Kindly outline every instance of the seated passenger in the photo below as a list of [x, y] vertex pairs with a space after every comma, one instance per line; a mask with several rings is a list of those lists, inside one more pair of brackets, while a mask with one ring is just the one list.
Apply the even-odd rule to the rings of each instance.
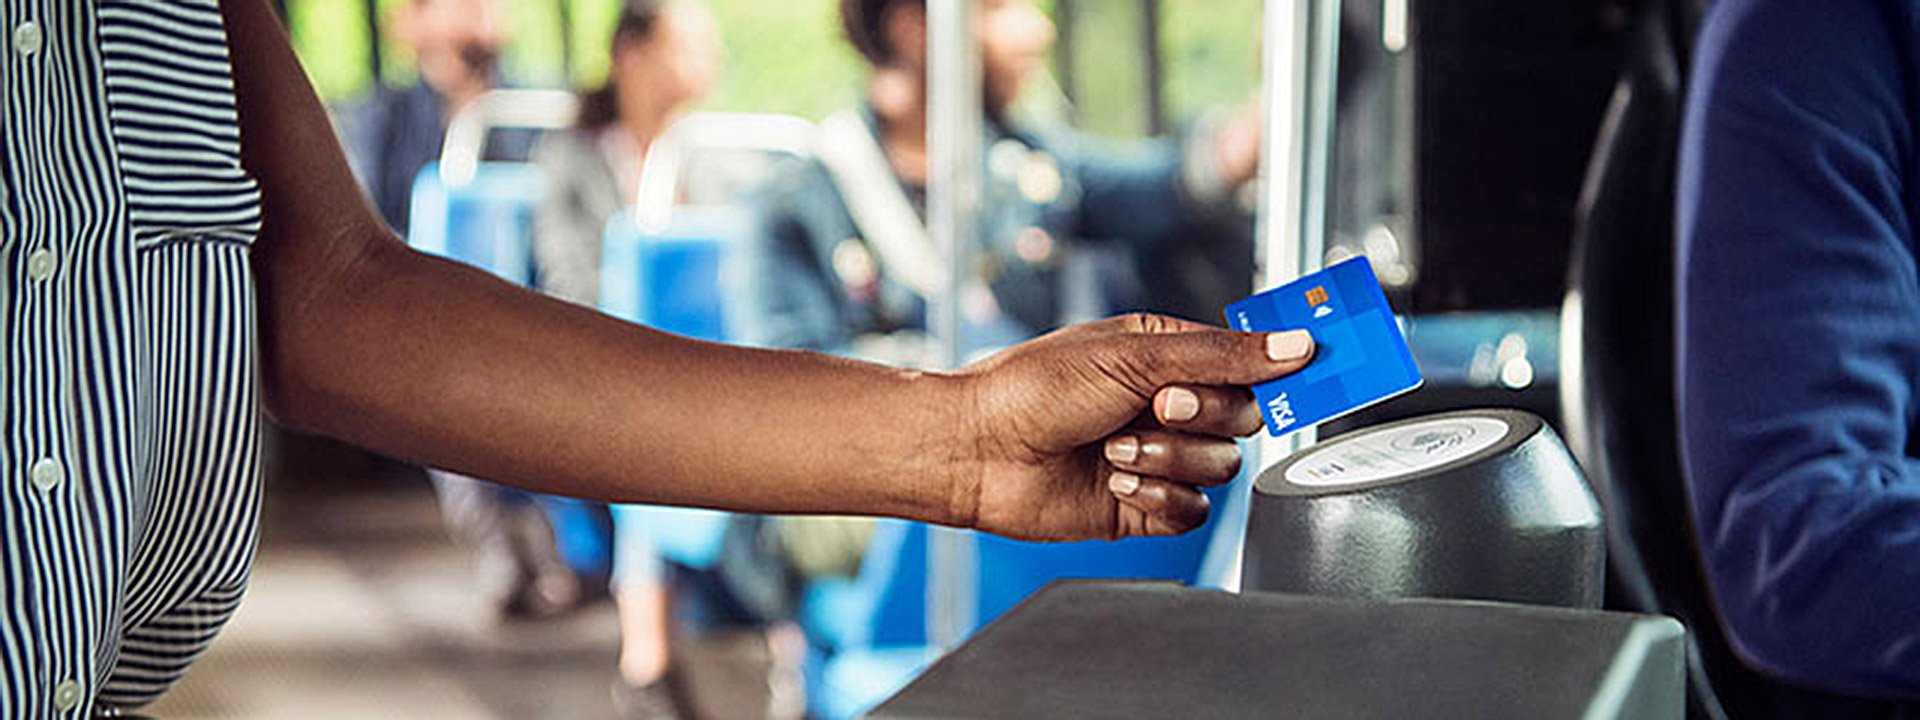
[[[926, 87], [927, 17], [922, 0], [842, 0], [841, 17], [849, 38], [872, 67], [866, 106], [834, 116], [824, 123], [817, 161], [794, 164], [758, 198], [765, 214], [747, 252], [748, 295], [742, 325], [743, 338], [756, 344], [846, 352], [871, 358], [913, 362], [925, 359], [924, 346], [910, 340], [926, 326], [925, 303], [944, 282], [943, 263], [926, 235], [923, 214], [928, 168]], [[1012, 343], [1072, 320], [1110, 312], [1115, 304], [1138, 304], [1137, 298], [1087, 297], [1088, 281], [1069, 286], [1062, 270], [1094, 247], [1118, 248], [1123, 260], [1169, 243], [1204, 239], [1209, 214], [1230, 208], [1231, 191], [1254, 175], [1259, 146], [1246, 121], [1228, 126], [1239, 132], [1196, 133], [1185, 149], [1177, 142], [1156, 141], [1115, 149], [1075, 135], [1043, 136], [1012, 124], [1006, 110], [1044, 60], [1054, 38], [1053, 25], [1031, 0], [991, 0], [983, 3], [982, 56], [989, 135], [979, 283], [986, 290], [965, 293], [974, 351]]]
[[[1686, 119], [1679, 180], [1679, 390], [1683, 454], [1700, 542], [1719, 613], [1738, 656], [1755, 669], [1799, 686], [1881, 702], [1920, 700], [1920, 401], [1920, 155], [1920, 105], [1915, 104], [1920, 78], [1920, 8], [1891, 0], [1724, 0], [1715, 7], [1698, 45]], [[1895, 717], [1889, 703], [1860, 705], [1862, 717]]]

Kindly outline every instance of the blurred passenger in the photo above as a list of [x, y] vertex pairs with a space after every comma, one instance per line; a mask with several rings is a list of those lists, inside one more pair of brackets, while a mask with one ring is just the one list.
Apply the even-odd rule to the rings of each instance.
[[[1123, 146], [1068, 133], [1039, 133], [1017, 126], [1006, 111], [1044, 62], [1055, 38], [1054, 25], [1032, 0], [985, 0], [980, 31], [988, 133], [979, 286], [964, 296], [972, 350], [1015, 343], [1063, 323], [1141, 304], [1140, 295], [1124, 291], [1126, 266], [1176, 242], [1207, 242], [1212, 219], [1237, 211], [1231, 196], [1257, 171], [1257, 123], [1242, 120], [1193, 135], [1184, 143], [1164, 139]], [[927, 162], [927, 16], [923, 0], [842, 0], [841, 19], [852, 43], [872, 67], [865, 105], [826, 120], [817, 162], [795, 163], [760, 199], [765, 216], [748, 252], [750, 286], [744, 333], [750, 342], [912, 361], [923, 358], [926, 299], [937, 294], [946, 273], [923, 224]]]
[[[498, 61], [508, 37], [498, 0], [402, 0], [386, 22], [394, 41], [411, 52], [418, 71], [417, 81], [401, 89], [382, 85], [342, 113], [341, 130], [353, 169], [387, 223], [405, 238], [409, 230], [411, 193], [418, 172], [440, 156], [448, 121], [477, 98], [500, 84]], [[534, 133], [523, 131], [500, 131], [488, 138], [488, 158], [524, 162], [533, 144]]]
[[[602, 241], [609, 220], [634, 202], [647, 155], [685, 107], [702, 99], [716, 84], [723, 60], [717, 26], [704, 6], [691, 0], [626, 0], [614, 27], [608, 76], [604, 84], [582, 97], [581, 113], [573, 131], [548, 135], [533, 152], [552, 186], [536, 215], [535, 254], [543, 289], [555, 296], [590, 307], [598, 306]], [[676, 641], [674, 573], [656, 554], [644, 530], [615, 507], [616, 554], [611, 588], [619, 613], [621, 645], [613, 700], [622, 718], [763, 717], [771, 705], [766, 637], [753, 629], [703, 641]], [[704, 605], [728, 605], [710, 597], [723, 591], [714, 583], [688, 583], [681, 595]], [[723, 666], [719, 673], [700, 671], [716, 664]]]
[[605, 84], [583, 96], [575, 131], [548, 135], [533, 152], [535, 162], [544, 169], [552, 188], [537, 217], [536, 260], [543, 286], [551, 294], [583, 305], [598, 306], [601, 241], [608, 220], [635, 200], [648, 148], [669, 128], [685, 107], [702, 99], [716, 84], [724, 58], [716, 24], [704, 6], [691, 0], [626, 0], [614, 31], [611, 62]]
[[[498, 61], [507, 37], [498, 0], [404, 0], [392, 13], [387, 24], [395, 40], [413, 53], [419, 80], [404, 89], [381, 87], [342, 114], [341, 129], [351, 165], [383, 219], [403, 238], [409, 233], [412, 189], [421, 169], [439, 158], [449, 119], [499, 82]], [[428, 470], [454, 539], [474, 551], [482, 604], [495, 618], [547, 617], [576, 605], [582, 594], [578, 577], [561, 558], [551, 525], [526, 493], [441, 470]], [[486, 158], [494, 160], [526, 161], [535, 134], [522, 130], [501, 130], [489, 135]]]

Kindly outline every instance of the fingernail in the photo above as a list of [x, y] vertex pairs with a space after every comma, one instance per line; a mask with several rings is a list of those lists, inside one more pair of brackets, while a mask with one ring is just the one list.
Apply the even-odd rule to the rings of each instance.
[[1111, 475], [1109, 482], [1110, 491], [1116, 495], [1123, 497], [1130, 496], [1137, 492], [1141, 484], [1141, 478], [1133, 474], [1122, 472], [1117, 472]]
[[1172, 422], [1185, 422], [1194, 419], [1200, 411], [1200, 400], [1196, 394], [1185, 388], [1174, 387], [1167, 389], [1164, 393], [1164, 403], [1162, 409], [1164, 420]]
[[1117, 464], [1133, 463], [1138, 457], [1140, 449], [1139, 438], [1130, 435], [1114, 438], [1105, 445], [1105, 457], [1111, 462]]
[[1289, 362], [1305, 358], [1312, 350], [1313, 340], [1309, 332], [1304, 330], [1295, 330], [1285, 332], [1269, 334], [1267, 338], [1267, 353], [1271, 360], [1277, 362]]

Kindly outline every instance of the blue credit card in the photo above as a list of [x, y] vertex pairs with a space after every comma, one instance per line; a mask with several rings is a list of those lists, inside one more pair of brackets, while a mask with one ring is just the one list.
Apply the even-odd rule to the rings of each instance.
[[1418, 388], [1423, 381], [1418, 367], [1368, 260], [1356, 256], [1277, 288], [1234, 303], [1225, 310], [1229, 326], [1244, 332], [1270, 332], [1307, 329], [1316, 341], [1316, 355], [1307, 367], [1291, 376], [1253, 386], [1270, 434], [1278, 437], [1332, 420]]

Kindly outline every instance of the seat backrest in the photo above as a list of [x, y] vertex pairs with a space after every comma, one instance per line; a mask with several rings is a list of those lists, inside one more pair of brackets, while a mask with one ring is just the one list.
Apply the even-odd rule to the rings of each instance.
[[1675, 615], [1688, 625], [1694, 646], [1689, 704], [1695, 717], [1723, 717], [1740, 699], [1717, 675], [1742, 674], [1721, 634], [1705, 583], [1678, 456], [1674, 365], [1674, 171], [1682, 114], [1684, 60], [1673, 6], [1657, 2], [1645, 10], [1627, 71], [1616, 89], [1589, 172], [1579, 209], [1569, 290], [1563, 313], [1563, 404], [1570, 443], [1593, 482], [1609, 513], [1610, 606]]
[[413, 182], [410, 204], [409, 244], [420, 250], [480, 267], [510, 282], [529, 287], [537, 285], [532, 238], [535, 209], [546, 191], [545, 175], [536, 165], [520, 162], [498, 163], [483, 161], [487, 143], [495, 130], [518, 129], [533, 131], [561, 129], [573, 123], [577, 107], [576, 96], [566, 91], [505, 89], [484, 92], [450, 119], [439, 160], [424, 167]]
[[1777, 717], [1776, 704], [1789, 697], [1801, 708], [1822, 701], [1750, 671], [1732, 652], [1718, 619], [1704, 571], [1679, 458], [1675, 377], [1674, 178], [1691, 42], [1707, 3], [1700, 0], [1654, 1], [1645, 8], [1628, 69], [1617, 88], [1590, 167], [1579, 208], [1569, 290], [1563, 309], [1562, 392], [1568, 440], [1606, 506], [1609, 519], [1609, 606], [1678, 616], [1690, 629], [1690, 714], [1694, 717]]
[[[994, 620], [1052, 582], [1069, 579], [1114, 579], [1169, 580], [1191, 585], [1197, 581], [1212, 538], [1221, 523], [1221, 512], [1215, 512], [1201, 528], [1181, 536], [1067, 543], [1030, 543], [984, 534], [978, 536], [978, 554], [980, 578], [977, 628]], [[1216, 509], [1225, 503], [1229, 488], [1224, 486], [1206, 491]]]
[[927, 641], [926, 628], [928, 537], [930, 528], [924, 524], [885, 519], [876, 530], [857, 581], [865, 585], [873, 599], [856, 644], [880, 648], [924, 645]]
[[[1029, 543], [986, 534], [975, 534], [979, 578], [974, 629], [984, 626], [1050, 583], [1064, 579], [1125, 579], [1168, 580], [1191, 584], [1198, 580], [1209, 545], [1222, 523], [1219, 512], [1201, 528], [1184, 535], [1165, 538], [1136, 538], [1117, 542]], [[885, 648], [926, 643], [927, 526], [917, 523], [883, 519], [877, 527], [849, 593], [835, 598], [833, 606], [818, 609], [852, 616], [823, 619], [836, 627], [837, 640], [851, 647]], [[1218, 508], [1233, 490], [1233, 485], [1206, 491]]]
[[[724, 212], [678, 213], [672, 226], [653, 233], [643, 229], [630, 212], [617, 213], [604, 230], [600, 272], [601, 310], [615, 317], [687, 337], [718, 342], [731, 340], [723, 268], [738, 230], [732, 224], [736, 215]], [[711, 568], [718, 562], [731, 514], [702, 509], [636, 505], [616, 507], [615, 514], [626, 524], [648, 534], [661, 556], [691, 568]]]
[[448, 184], [438, 162], [426, 165], [416, 178], [411, 195], [411, 218], [408, 243], [416, 249], [476, 266], [517, 285], [532, 286], [535, 280], [532, 239], [534, 209], [545, 191], [545, 177], [537, 167], [522, 163], [489, 163], [478, 166], [470, 176], [457, 183]]
[[1607, 504], [1611, 523], [1625, 552], [1612, 552], [1618, 600], [1642, 610], [1692, 604], [1694, 592], [1670, 599], [1660, 595], [1699, 584], [1675, 442], [1673, 313], [1673, 175], [1682, 103], [1679, 59], [1666, 14], [1651, 8], [1638, 31], [1631, 66], [1617, 87], [1604, 122], [1579, 207], [1569, 290], [1563, 310], [1563, 399], [1570, 444]]
[[609, 221], [604, 236], [601, 259], [601, 310], [617, 317], [683, 336], [722, 342], [732, 340], [727, 321], [729, 306], [724, 273], [741, 220], [730, 213], [723, 211], [700, 214], [679, 212], [672, 227], [647, 231], [627, 212], [617, 214]]

